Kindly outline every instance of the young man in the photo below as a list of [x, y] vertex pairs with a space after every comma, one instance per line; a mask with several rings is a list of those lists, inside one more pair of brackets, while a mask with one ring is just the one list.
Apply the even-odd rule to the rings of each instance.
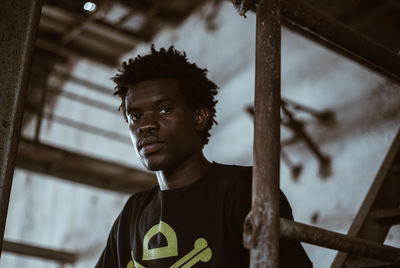
[[[140, 160], [147, 169], [156, 172], [159, 185], [151, 190], [137, 193], [131, 196], [113, 225], [105, 248], [96, 267], [126, 267], [130, 268], [155, 267], [217, 267], [249, 267], [249, 253], [242, 245], [243, 222], [251, 206], [251, 167], [232, 166], [209, 162], [202, 153], [202, 149], [210, 136], [209, 131], [214, 123], [217, 86], [206, 77], [207, 70], [198, 68], [195, 64], [188, 62], [185, 54], [178, 51], [173, 48], [156, 50], [153, 46], [149, 55], [139, 56], [124, 63], [120, 71], [113, 79], [116, 84], [116, 94], [121, 97], [122, 103], [120, 107], [128, 124], [133, 145]], [[299, 242], [280, 239], [280, 267], [313, 267]], [[292, 219], [291, 209], [285, 196], [281, 193], [281, 216]]]

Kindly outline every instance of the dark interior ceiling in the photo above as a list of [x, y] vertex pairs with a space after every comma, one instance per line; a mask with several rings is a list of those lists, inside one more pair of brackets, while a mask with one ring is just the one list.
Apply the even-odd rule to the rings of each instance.
[[37, 41], [37, 48], [56, 54], [60, 54], [64, 56], [70, 54], [87, 57], [95, 61], [114, 66], [118, 64], [121, 56], [135, 48], [137, 44], [151, 41], [157, 33], [167, 26], [174, 26], [178, 25], [205, 1], [199, 0], [150, 1], [142, 0], [92, 1], [97, 7], [93, 12], [87, 11], [83, 8], [86, 1], [76, 0], [44, 0]]
[[349, 26], [358, 32], [362, 34], [371, 40], [387, 48], [396, 54], [400, 51], [400, 0], [346, 0], [348, 1], [341, 0], [337, 1], [325, 0], [305, 0], [305, 2], [343, 23]]
[[[176, 27], [192, 14], [202, 5], [210, 1], [215, 1], [215, 9], [222, 0], [90, 0], [98, 6], [93, 12], [87, 11], [83, 8], [87, 0], [44, 0], [35, 49], [29, 95], [26, 103], [28, 108], [36, 113], [44, 106], [44, 100], [42, 91], [48, 77], [57, 65], [68, 65], [69, 60], [83, 57], [113, 67], [118, 65], [121, 57], [135, 48], [139, 43], [150, 43], [158, 33], [167, 27]], [[345, 24], [369, 39], [393, 52], [394, 56], [399, 55], [400, 45], [400, 0], [302, 0], [307, 4]], [[47, 97], [45, 102], [54, 106], [55, 98]], [[25, 115], [24, 124], [29, 121], [30, 115], [28, 111]], [[296, 3], [300, 0], [281, 0], [290, 3]], [[59, 84], [60, 90], [63, 81]]]
[[[57, 67], [64, 66], [63, 70], [68, 72], [70, 63], [79, 58], [88, 58], [93, 61], [113, 67], [119, 65], [121, 56], [133, 50], [139, 43], [149, 43], [161, 31], [167, 27], [176, 27], [181, 23], [201, 5], [206, 2], [202, 0], [171, 0], [167, 1], [155, 0], [92, 0], [90, 2], [96, 4], [96, 10], [88, 11], [83, 8], [90, 0], [43, 0], [42, 10], [36, 42], [25, 112], [23, 123], [23, 127], [27, 126], [31, 119], [40, 114], [45, 103], [53, 107], [57, 99], [56, 96], [46, 96], [45, 89], [47, 80]], [[68, 75], [64, 80], [60, 79], [57, 86], [61, 91], [63, 82], [68, 81]]]
[[[171, 0], [167, 1], [161, 0], [91, 0], [98, 5], [93, 13], [82, 9], [86, 1], [78, 0], [44, 0], [37, 41], [37, 51], [39, 55], [57, 55], [57, 57], [68, 57], [68, 55], [83, 56], [108, 65], [115, 66], [119, 63], [119, 58], [124, 54], [134, 49], [137, 44], [150, 42], [155, 36], [167, 26], [176, 26], [181, 23], [201, 5], [209, 0]], [[342, 0], [338, 1], [324, 0], [305, 0], [303, 1], [344, 23], [378, 43], [397, 53], [400, 48], [400, 0]]]
[[[202, 5], [209, 1], [215, 1], [217, 9], [221, 0], [90, 0], [98, 7], [93, 11], [88, 11], [83, 8], [87, 0], [44, 0], [35, 49], [27, 108], [37, 113], [44, 104], [42, 91], [48, 77], [56, 65], [68, 65], [69, 60], [83, 57], [113, 67], [118, 65], [121, 57], [135, 48], [139, 43], [150, 43], [157, 34], [167, 27], [175, 27], [179, 25]], [[325, 0], [302, 0], [307, 4], [342, 22], [373, 41], [387, 48], [395, 54], [399, 54], [400, 46], [400, 0], [341, 0], [337, 1]], [[53, 106], [56, 99], [48, 97], [45, 102]], [[25, 114], [24, 125], [30, 121], [31, 116], [29, 112]], [[288, 2], [292, 1], [296, 2], [299, 0], [285, 0]]]

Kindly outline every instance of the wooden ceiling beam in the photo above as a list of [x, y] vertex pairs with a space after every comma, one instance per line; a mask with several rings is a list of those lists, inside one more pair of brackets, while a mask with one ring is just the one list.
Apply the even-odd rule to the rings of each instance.
[[52, 146], [34, 142], [26, 139], [21, 139], [19, 144], [17, 162], [17, 167], [30, 171], [36, 172], [50, 176], [63, 179], [74, 182], [89, 185], [108, 190], [129, 194], [142, 190], [151, 188], [156, 185], [156, 180], [155, 175], [127, 166], [68, 151]]
[[78, 254], [76, 253], [62, 251], [31, 245], [24, 243], [20, 243], [9, 241], [3, 241], [3, 251], [15, 254], [44, 259], [54, 261], [65, 264], [70, 262], [71, 264], [76, 262], [78, 258]]

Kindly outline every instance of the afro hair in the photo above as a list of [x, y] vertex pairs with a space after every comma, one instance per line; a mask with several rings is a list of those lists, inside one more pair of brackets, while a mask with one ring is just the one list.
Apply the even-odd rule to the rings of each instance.
[[201, 69], [194, 63], [189, 63], [186, 54], [187, 53], [178, 51], [172, 45], [167, 49], [161, 47], [158, 52], [152, 44], [151, 51], [149, 54], [130, 59], [123, 63], [119, 71], [112, 79], [116, 85], [114, 95], [118, 95], [121, 99], [121, 104], [119, 108], [123, 113], [126, 121], [127, 121], [125, 106], [125, 100], [129, 85], [130, 86], [146, 80], [165, 78], [176, 78], [179, 82], [180, 90], [190, 108], [194, 110], [199, 109], [204, 107], [208, 109], [210, 113], [210, 119], [206, 128], [201, 133], [202, 142], [203, 146], [207, 144], [210, 136], [209, 132], [214, 123], [216, 124], [215, 117], [216, 112], [215, 107], [216, 103], [215, 96], [217, 94], [218, 86], [207, 78], [207, 69]]

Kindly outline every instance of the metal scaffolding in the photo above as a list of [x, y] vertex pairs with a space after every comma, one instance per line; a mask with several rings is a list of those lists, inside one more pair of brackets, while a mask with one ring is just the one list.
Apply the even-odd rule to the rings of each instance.
[[22, 118], [23, 112], [23, 106], [26, 93], [36, 33], [39, 21], [41, 6], [41, 0], [22, 0], [18, 1], [2, 1], [0, 17], [0, 50], [2, 55], [0, 63], [0, 130], [0, 235], [0, 255], [2, 247], [10, 193], [16, 158]]
[[[285, 0], [260, 0], [257, 5], [256, 62], [254, 150], [253, 186], [252, 209], [246, 220], [244, 228], [244, 245], [251, 249], [251, 267], [278, 267], [279, 245], [279, 237], [283, 237], [306, 242], [312, 244], [400, 264], [400, 249], [386, 246], [366, 240], [352, 237], [280, 218], [279, 213], [279, 170], [280, 138], [280, 71], [281, 9], [283, 23], [326, 46], [398, 82], [400, 81], [400, 58], [392, 52], [368, 39], [341, 23], [301, 1]], [[14, 169], [23, 109], [24, 98], [27, 85], [30, 64], [41, 7], [41, 0], [22, 0], [18, 1], [7, 1], [2, 5], [0, 20], [1, 37], [0, 48], [4, 56], [1, 65], [0, 112], [0, 254], [2, 249], [4, 230], [12, 179]], [[255, 1], [243, 0], [241, 6], [247, 9], [255, 9]], [[7, 244], [8, 247], [13, 246], [15, 251], [23, 252], [14, 244]], [[75, 261], [75, 256], [67, 255], [66, 261]], [[31, 248], [40, 254], [45, 255], [41, 248]], [[232, 0], [237, 6], [241, 0]], [[70, 94], [69, 98], [77, 98]], [[246, 10], [240, 10], [243, 15]]]
[[300, 32], [338, 52], [345, 55], [371, 69], [399, 82], [400, 78], [400, 58], [388, 50], [365, 38], [345, 25], [309, 6], [300, 1], [285, 0], [281, 2], [276, 0], [260, 0], [256, 6], [252, 0], [232, 0], [241, 15], [252, 9], [256, 11], [257, 20], [256, 31], [256, 66], [254, 110], [254, 145], [253, 152], [254, 156], [253, 179], [252, 208], [244, 224], [244, 245], [251, 250], [250, 267], [259, 267], [277, 268], [279, 264], [279, 237], [283, 237], [325, 247], [394, 263], [400, 265], [400, 249], [383, 245], [375, 242], [345, 235], [281, 218], [279, 214], [279, 194], [280, 112], [280, 40], [281, 36], [280, 5], [282, 9], [282, 18]]

